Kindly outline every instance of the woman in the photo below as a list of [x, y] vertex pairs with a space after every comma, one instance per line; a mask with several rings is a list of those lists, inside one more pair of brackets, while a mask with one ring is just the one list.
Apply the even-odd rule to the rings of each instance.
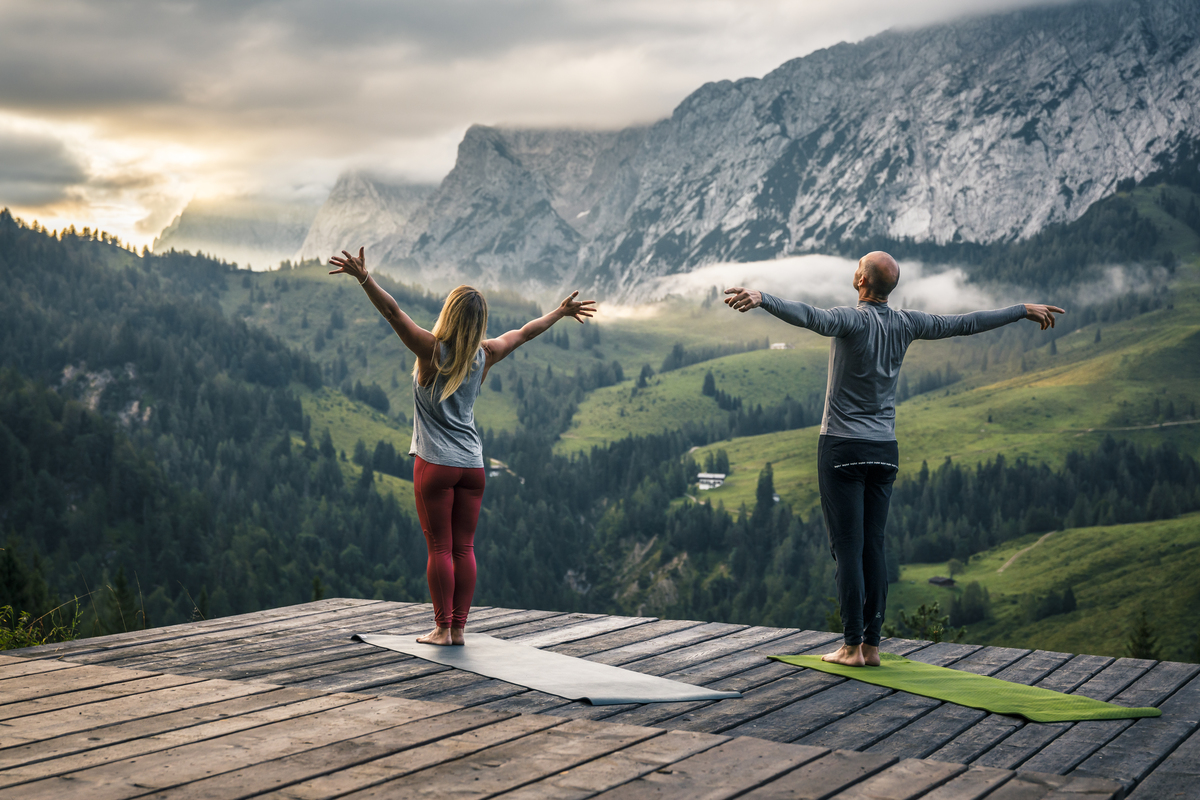
[[417, 359], [413, 370], [414, 420], [411, 453], [414, 457], [414, 485], [418, 515], [428, 546], [427, 574], [435, 618], [435, 629], [416, 641], [437, 645], [461, 645], [476, 580], [473, 540], [485, 483], [481, 440], [474, 424], [473, 407], [488, 370], [518, 347], [536, 337], [566, 316], [582, 323], [594, 313], [594, 301], [577, 301], [574, 291], [555, 310], [497, 338], [485, 340], [488, 304], [481, 293], [469, 286], [459, 286], [449, 294], [431, 333], [415, 324], [390, 295], [378, 285], [365, 269], [364, 248], [355, 256], [343, 250], [343, 257], [331, 257], [332, 274], [346, 273], [358, 281], [378, 310]]

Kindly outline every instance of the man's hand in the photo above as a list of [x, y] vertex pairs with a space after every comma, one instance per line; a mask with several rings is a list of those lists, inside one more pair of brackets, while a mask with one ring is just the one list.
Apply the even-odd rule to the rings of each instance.
[[583, 324], [586, 318], [590, 318], [595, 311], [595, 300], [578, 301], [575, 299], [578, 295], [578, 291], [574, 291], [566, 298], [562, 302], [556, 311], [559, 313], [560, 318], [571, 317]]
[[1030, 320], [1039, 324], [1042, 330], [1055, 327], [1055, 319], [1054, 314], [1062, 314], [1066, 313], [1064, 309], [1055, 306], [1038, 304], [1025, 304], [1026, 314], [1026, 319]]
[[736, 310], [744, 313], [749, 310], [761, 306], [762, 300], [762, 293], [758, 291], [746, 289], [743, 287], [732, 287], [725, 290], [725, 295], [733, 295], [724, 298], [725, 304]]

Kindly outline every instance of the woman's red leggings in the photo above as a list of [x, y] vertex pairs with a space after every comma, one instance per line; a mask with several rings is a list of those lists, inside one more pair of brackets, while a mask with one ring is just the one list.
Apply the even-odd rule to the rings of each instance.
[[473, 542], [485, 484], [484, 468], [460, 468], [432, 464], [415, 455], [414, 480], [417, 511], [428, 547], [427, 575], [437, 627], [464, 628], [476, 585], [476, 565]]

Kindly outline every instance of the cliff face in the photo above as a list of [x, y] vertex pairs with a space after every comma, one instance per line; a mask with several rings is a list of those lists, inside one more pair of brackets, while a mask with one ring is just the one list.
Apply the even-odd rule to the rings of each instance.
[[351, 171], [341, 175], [313, 220], [296, 253], [296, 258], [324, 260], [342, 250], [362, 246], [373, 247], [386, 238], [396, 235], [434, 191], [435, 186], [391, 181], [358, 171]]
[[614, 184], [644, 139], [644, 129], [610, 132], [503, 130], [473, 125], [460, 145], [455, 167], [402, 231], [384, 241], [381, 256], [384, 263], [404, 266], [432, 282], [476, 281], [485, 285], [530, 286], [539, 290], [573, 280], [588, 243], [602, 227], [593, 212], [603, 198], [614, 194]]
[[432, 278], [544, 289], [578, 285], [617, 298], [630, 298], [644, 281], [718, 261], [752, 261], [835, 247], [841, 241], [876, 235], [936, 242], [1013, 240], [1029, 236], [1050, 223], [1074, 220], [1126, 178], [1141, 179], [1200, 134], [1200, 0], [1164, 0], [1159, 2], [1087, 3], [992, 16], [910, 32], [888, 32], [855, 45], [842, 44], [784, 64], [763, 78], [706, 84], [682, 102], [670, 117], [650, 127], [607, 133], [471, 128], [461, 145], [456, 167], [401, 231], [386, 241], [386, 261]]

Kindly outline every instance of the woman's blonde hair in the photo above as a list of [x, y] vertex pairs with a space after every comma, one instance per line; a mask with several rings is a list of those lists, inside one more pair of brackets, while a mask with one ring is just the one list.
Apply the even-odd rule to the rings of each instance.
[[[460, 285], [449, 293], [432, 331], [433, 336], [442, 346], [434, 348], [432, 364], [437, 374], [445, 378], [439, 402], [446, 400], [461, 386], [469, 373], [486, 331], [488, 314], [487, 302], [482, 293], [470, 286]], [[414, 363], [413, 375], [419, 377], [419, 367]], [[439, 363], [443, 354], [449, 359], [444, 363]]]

